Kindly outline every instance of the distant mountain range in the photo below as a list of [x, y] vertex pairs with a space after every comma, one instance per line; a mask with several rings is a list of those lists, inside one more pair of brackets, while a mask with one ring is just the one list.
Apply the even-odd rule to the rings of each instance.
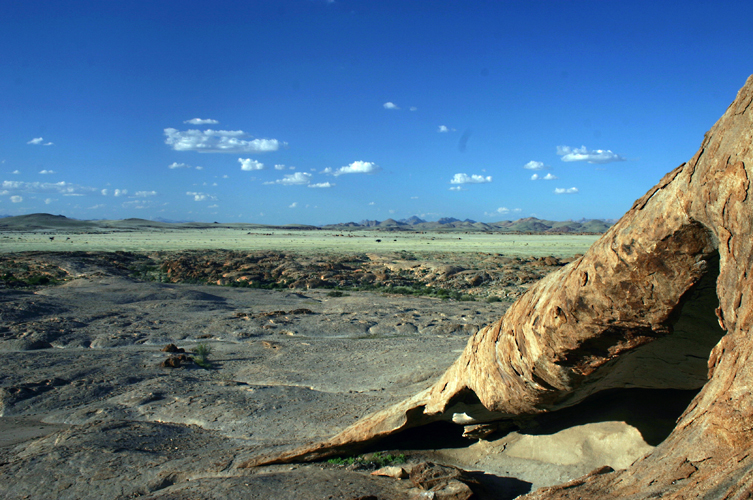
[[493, 232], [540, 233], [603, 233], [616, 221], [612, 220], [584, 219], [577, 221], [551, 221], [530, 217], [516, 220], [485, 223], [468, 219], [462, 220], [450, 217], [442, 218], [434, 222], [424, 220], [416, 216], [398, 220], [388, 219], [383, 221], [373, 220], [364, 220], [358, 223], [352, 222], [320, 226], [324, 229], [343, 230], [370, 229], [416, 231], [460, 231]]
[[182, 221], [170, 221], [163, 219], [148, 220], [135, 218], [120, 220], [78, 220], [60, 215], [42, 214], [31, 214], [19, 216], [0, 216], [0, 230], [44, 230], [63, 229], [84, 231], [109, 229], [122, 230], [143, 230], [165, 228], [215, 228], [219, 227], [238, 228], [277, 228], [314, 230], [321, 229], [339, 231], [368, 230], [397, 231], [492, 232], [527, 233], [603, 233], [615, 222], [614, 220], [582, 219], [578, 221], [551, 221], [530, 217], [516, 220], [485, 223], [468, 219], [462, 220], [450, 217], [442, 218], [432, 223], [415, 216], [405, 219], [367, 220], [318, 226], [295, 224], [276, 226], [248, 223], [206, 223]]

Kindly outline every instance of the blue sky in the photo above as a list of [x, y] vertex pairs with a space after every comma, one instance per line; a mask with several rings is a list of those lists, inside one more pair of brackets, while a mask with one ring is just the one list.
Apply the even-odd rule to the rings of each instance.
[[753, 2], [625, 1], [260, 0], [239, 2], [159, 1], [8, 1], [4, 2], [0, 24], [0, 215], [45, 212], [83, 219], [158, 218], [203, 221], [323, 224], [367, 219], [456, 217], [491, 222], [531, 216], [547, 219], [618, 218], [664, 174], [695, 154], [704, 134], [723, 113], [753, 69], [753, 27], [742, 19], [753, 19]]

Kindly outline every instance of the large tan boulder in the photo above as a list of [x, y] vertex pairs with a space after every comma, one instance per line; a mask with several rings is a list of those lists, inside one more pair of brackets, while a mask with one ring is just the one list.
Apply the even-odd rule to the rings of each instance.
[[602, 390], [621, 387], [673, 388], [703, 388], [679, 420], [672, 434], [648, 456], [622, 471], [601, 471], [575, 483], [533, 492], [527, 498], [687, 498], [708, 495], [714, 498], [737, 498], [753, 489], [753, 340], [750, 335], [753, 318], [753, 195], [749, 181], [753, 176], [753, 75], [723, 116], [706, 135], [700, 149], [692, 159], [670, 172], [629, 210], [583, 257], [544, 278], [519, 299], [500, 320], [473, 335], [462, 355], [433, 387], [398, 405], [367, 417], [328, 441], [307, 445], [286, 454], [262, 457], [247, 465], [313, 459], [345, 451], [402, 429], [443, 419], [469, 425], [541, 413], [571, 406]]

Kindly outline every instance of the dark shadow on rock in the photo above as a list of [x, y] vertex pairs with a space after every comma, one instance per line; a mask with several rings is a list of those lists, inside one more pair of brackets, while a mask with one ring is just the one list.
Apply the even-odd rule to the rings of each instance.
[[676, 421], [699, 391], [695, 390], [653, 389], [615, 389], [597, 394], [572, 407], [540, 416], [531, 421], [531, 426], [523, 429], [521, 433], [535, 435], [547, 435], [556, 433], [570, 427], [592, 423], [611, 421], [621, 421], [635, 427], [649, 445], [655, 446], [662, 442], [674, 429]]
[[481, 500], [512, 500], [531, 491], [532, 487], [532, 483], [511, 477], [502, 477], [482, 472], [468, 472], [468, 475], [473, 479], [478, 482], [478, 486], [473, 486], [472, 488], [475, 494], [474, 498]]
[[388, 449], [411, 450], [426, 450], [456, 448], [465, 448], [474, 442], [462, 437], [463, 427], [452, 423], [439, 421], [418, 427], [410, 428], [375, 442], [376, 449], [369, 451], [375, 451]]

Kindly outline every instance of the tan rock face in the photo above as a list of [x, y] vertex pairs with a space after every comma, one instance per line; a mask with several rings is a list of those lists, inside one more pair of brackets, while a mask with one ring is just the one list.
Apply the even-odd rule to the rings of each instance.
[[[652, 454], [619, 472], [601, 471], [575, 483], [533, 492], [526, 498], [642, 498], [650, 496], [685, 498], [707, 495], [717, 498], [735, 498], [753, 489], [753, 456], [749, 453], [753, 440], [753, 376], [751, 328], [753, 321], [753, 233], [753, 198], [749, 181], [753, 174], [753, 75], [723, 116], [706, 135], [700, 149], [692, 159], [669, 173], [643, 197], [581, 258], [542, 279], [520, 298], [500, 320], [473, 335], [462, 355], [433, 387], [396, 406], [368, 417], [327, 442], [307, 446], [283, 456], [268, 457], [252, 463], [306, 459], [329, 455], [396, 431], [440, 419], [455, 420], [465, 425], [551, 411], [573, 405], [601, 390], [627, 386], [683, 388], [704, 386], [668, 437]], [[691, 362], [713, 346], [706, 369]], [[677, 363], [670, 370], [657, 368], [673, 355]]]

